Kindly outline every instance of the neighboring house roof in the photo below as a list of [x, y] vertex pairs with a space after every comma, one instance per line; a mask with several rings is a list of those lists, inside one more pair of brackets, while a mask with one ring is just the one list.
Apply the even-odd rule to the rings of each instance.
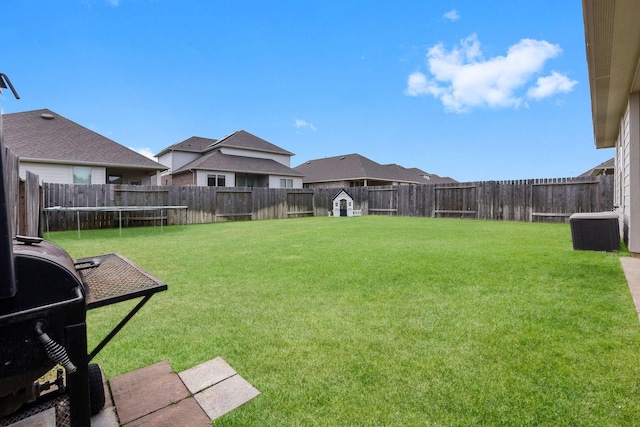
[[244, 149], [293, 156], [294, 154], [252, 134], [243, 130], [239, 130], [222, 138], [210, 146], [209, 149], [215, 149], [225, 147]]
[[48, 109], [43, 109], [24, 112], [3, 114], [3, 138], [6, 146], [12, 150], [22, 161], [91, 165], [152, 170], [166, 170], [166, 167], [114, 141], [84, 127]]
[[390, 166], [394, 166], [398, 168], [399, 173], [405, 174], [407, 177], [407, 179], [419, 180], [424, 181], [427, 183], [435, 184], [450, 183], [456, 183], [457, 181], [449, 177], [441, 177], [435, 174], [428, 173], [418, 168], [405, 168], [399, 165], [391, 164]]
[[591, 176], [608, 175], [613, 174], [615, 169], [615, 160], [616, 159], [612, 158], [582, 174], [578, 177], [586, 177]]
[[245, 173], [273, 174], [289, 176], [302, 176], [301, 173], [295, 170], [273, 160], [267, 159], [223, 154], [218, 149], [202, 156], [173, 172], [174, 175], [193, 170], [227, 171]]
[[620, 130], [620, 122], [626, 110], [629, 94], [640, 91], [640, 75], [637, 71], [638, 67], [638, 57], [637, 53], [640, 49], [640, 6], [637, 0], [594, 1], [590, 0], [582, 0], [586, 49], [595, 142], [597, 148], [614, 147]]
[[419, 184], [434, 183], [425, 177], [426, 176], [449, 180], [446, 182], [456, 182], [449, 178], [441, 178], [416, 168], [408, 169], [396, 164], [382, 165], [358, 154], [344, 155], [308, 161], [294, 168], [305, 175], [303, 182], [312, 182], [316, 183], [349, 180], [356, 180], [365, 179]]
[[175, 144], [174, 144], [164, 149], [154, 157], [159, 157], [169, 152], [174, 151], [181, 151], [188, 152], [201, 153], [205, 151], [207, 147], [211, 146], [218, 141], [214, 139], [193, 136], [183, 141]]

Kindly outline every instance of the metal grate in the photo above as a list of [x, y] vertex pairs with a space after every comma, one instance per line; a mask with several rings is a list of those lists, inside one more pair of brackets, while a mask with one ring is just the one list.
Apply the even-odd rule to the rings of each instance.
[[166, 290], [166, 285], [137, 266], [118, 254], [109, 254], [75, 260], [76, 267], [80, 272], [87, 288], [87, 307], [90, 309], [161, 291]]
[[70, 403], [68, 395], [62, 395], [62, 396], [39, 403], [30, 405], [19, 411], [9, 416], [0, 419], [0, 427], [10, 426], [20, 421], [24, 421], [22, 425], [29, 425], [36, 420], [30, 417], [38, 417], [46, 419], [55, 416], [55, 427], [71, 427]]

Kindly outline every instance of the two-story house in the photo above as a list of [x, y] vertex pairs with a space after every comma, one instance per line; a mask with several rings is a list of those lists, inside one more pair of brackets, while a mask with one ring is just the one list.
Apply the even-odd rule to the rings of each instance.
[[160, 176], [162, 185], [187, 185], [233, 187], [301, 188], [303, 174], [290, 167], [290, 159], [294, 154], [241, 129], [218, 140], [194, 136], [164, 149], [156, 155], [160, 163], [170, 168]]

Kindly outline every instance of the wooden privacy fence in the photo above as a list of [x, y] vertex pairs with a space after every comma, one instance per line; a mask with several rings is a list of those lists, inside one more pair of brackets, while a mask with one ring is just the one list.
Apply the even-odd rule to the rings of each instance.
[[2, 169], [5, 182], [6, 199], [12, 236], [19, 235], [39, 236], [40, 232], [39, 228], [40, 222], [41, 192], [38, 176], [27, 171], [25, 180], [20, 180], [19, 175], [19, 159], [13, 152], [5, 147], [0, 147], [3, 151], [2, 155], [3, 161]]
[[[354, 208], [361, 210], [363, 215], [386, 215], [540, 222], [566, 222], [572, 213], [609, 211], [613, 208], [613, 175], [599, 177], [502, 181], [488, 181], [469, 183], [415, 185], [401, 185], [378, 187], [354, 187], [346, 190], [354, 198]], [[327, 216], [332, 207], [332, 199], [342, 189], [330, 188], [307, 189], [236, 188], [191, 186], [74, 185], [44, 183], [43, 188], [43, 207], [122, 206], [187, 206], [187, 212], [169, 209], [151, 214], [147, 211], [127, 213], [126, 225], [150, 225], [162, 220], [164, 224], [188, 224], [243, 220], [281, 219], [309, 216]], [[80, 216], [80, 228], [101, 228], [117, 226], [113, 212], [83, 212]], [[77, 228], [78, 214], [66, 212], [46, 212], [49, 230], [68, 230]]]

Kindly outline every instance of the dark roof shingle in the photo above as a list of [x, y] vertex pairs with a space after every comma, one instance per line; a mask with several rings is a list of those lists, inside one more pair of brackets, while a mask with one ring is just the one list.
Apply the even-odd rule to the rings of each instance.
[[193, 136], [185, 140], [172, 145], [164, 149], [155, 156], [159, 157], [168, 152], [173, 151], [179, 151], [199, 153], [206, 151], [206, 149], [217, 142], [217, 140], [203, 137]]
[[223, 147], [239, 148], [265, 152], [293, 156], [294, 154], [252, 134], [243, 130], [240, 130], [224, 137], [211, 146], [212, 149]]
[[3, 138], [6, 146], [12, 150], [22, 160], [52, 163], [83, 164], [101, 165], [115, 167], [144, 169], [151, 170], [166, 170], [166, 167], [116, 142], [78, 124], [48, 109], [43, 109], [24, 112], [3, 114]]
[[420, 184], [433, 183], [436, 176], [438, 180], [434, 183], [457, 182], [449, 178], [441, 178], [436, 175], [427, 173], [416, 168], [408, 169], [396, 164], [382, 165], [358, 154], [349, 154], [340, 156], [311, 160], [293, 168], [305, 175], [303, 182], [308, 183], [366, 179], [395, 182]]
[[270, 159], [257, 158], [222, 154], [218, 149], [202, 156], [177, 170], [172, 174], [179, 174], [186, 171], [193, 170], [205, 170], [226, 171], [247, 173], [272, 174], [291, 176], [303, 176], [300, 172], [275, 161]]

